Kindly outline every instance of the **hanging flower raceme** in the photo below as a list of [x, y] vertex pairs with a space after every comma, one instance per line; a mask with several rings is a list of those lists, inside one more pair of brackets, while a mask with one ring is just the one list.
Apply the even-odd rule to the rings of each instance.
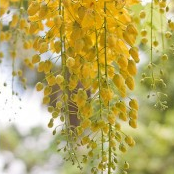
[[[8, 82], [11, 83], [12, 89], [12, 95], [17, 94], [17, 89], [14, 89], [15, 84], [14, 86], [15, 79], [19, 79], [24, 89], [26, 89], [26, 83], [27, 81], [25, 77], [25, 73], [23, 73], [21, 66], [22, 65], [29, 67], [31, 70], [34, 67], [32, 62], [29, 57], [25, 57], [21, 60], [21, 56], [18, 51], [19, 43], [23, 43], [20, 45], [21, 49], [27, 50], [32, 49], [33, 45], [33, 38], [32, 34], [37, 32], [38, 31], [40, 26], [38, 26], [39, 24], [34, 22], [30, 24], [29, 23], [26, 17], [27, 13], [26, 12], [26, 2], [25, 4], [23, 0], [1, 0], [0, 3], [0, 44], [7, 43], [8, 43], [9, 49], [9, 54], [11, 58], [11, 72], [12, 76], [11, 81]], [[29, 11], [30, 14], [34, 15], [34, 14], [31, 8]], [[39, 3], [35, 1], [31, 2], [39, 5]]]
[[[36, 66], [38, 72], [42, 72], [45, 77], [43, 81], [36, 84], [37, 91], [43, 91], [43, 104], [48, 105], [48, 111], [52, 114], [48, 126], [50, 128], [54, 128], [53, 133], [55, 136], [58, 122], [62, 122], [61, 134], [64, 138], [59, 145], [59, 149], [68, 152], [68, 159], [77, 164], [81, 170], [84, 162], [85, 163], [93, 158], [93, 163], [91, 163], [91, 173], [98, 173], [107, 170], [109, 174], [113, 172], [117, 167], [119, 155], [127, 151], [127, 148], [135, 145], [134, 139], [122, 131], [122, 124], [125, 122], [133, 128], [137, 128], [138, 108], [138, 104], [136, 99], [131, 99], [128, 95], [135, 87], [134, 77], [137, 73], [136, 65], [139, 61], [138, 47], [134, 46], [138, 32], [128, 9], [133, 5], [140, 2], [137, 0], [113, 0], [109, 1], [101, 0], [81, 0], [77, 1], [65, 0], [53, 1], [55, 0], [30, 0], [27, 11], [28, 19], [22, 18], [20, 13], [13, 15], [10, 28], [20, 27], [20, 29], [27, 39], [23, 45], [25, 49], [29, 49], [33, 48], [37, 53], [30, 58], [25, 58], [25, 64], [31, 68]], [[123, 173], [130, 167], [126, 161], [123, 165]], [[55, 66], [58, 61], [61, 66], [61, 70], [57, 71]], [[1, 39], [10, 38], [10, 36], [6, 37], [5, 33], [0, 34]], [[78, 125], [72, 125], [73, 118], [77, 119]], [[84, 152], [77, 153], [81, 147], [85, 148]], [[47, 57], [48, 52], [51, 56]]]
[[[151, 98], [152, 98], [156, 97], [154, 106], [164, 110], [168, 108], [166, 99], [167, 95], [162, 91], [164, 91], [166, 86], [164, 76], [165, 71], [164, 68], [168, 59], [168, 56], [166, 52], [170, 52], [170, 50], [173, 50], [172, 46], [165, 49], [165, 45], [167, 41], [169, 45], [172, 45], [171, 39], [172, 35], [173, 27], [172, 27], [174, 23], [168, 14], [169, 10], [169, 2], [168, 4], [166, 0], [153, 0], [147, 5], [149, 6], [147, 9], [141, 10], [139, 14], [141, 24], [141, 40], [142, 46], [147, 47], [149, 47], [149, 52], [147, 53], [149, 58], [149, 63], [147, 67], [147, 71], [142, 74], [142, 78], [141, 82], [147, 84], [145, 85], [150, 85], [151, 91], [151, 93], [146, 97]], [[134, 50], [130, 50], [130, 55], [131, 53], [134, 58], [134, 60], [137, 60], [136, 56], [135, 49]], [[149, 12], [149, 15], [147, 15], [147, 12]], [[158, 56], [158, 59], [155, 58]], [[169, 18], [168, 20], [166, 19]], [[156, 28], [153, 27], [155, 26]]]
[[[78, 162], [78, 167], [82, 168], [80, 161], [84, 162], [89, 161], [91, 157], [98, 156], [91, 169], [92, 174], [101, 171], [108, 170], [109, 173], [116, 169], [118, 151], [122, 152], [126, 152], [128, 146], [133, 146], [135, 143], [132, 137], [123, 133], [121, 126], [122, 122], [126, 122], [133, 128], [137, 128], [137, 117], [138, 105], [136, 99], [130, 99], [129, 104], [127, 101], [129, 90], [133, 90], [135, 85], [134, 81], [134, 77], [137, 73], [136, 65], [139, 61], [138, 49], [135, 45], [136, 38], [138, 33], [136, 28], [127, 9], [132, 5], [140, 2], [136, 0], [126, 1], [107, 1], [103, 0], [99, 1], [91, 0], [79, 1], [62, 0], [58, 1], [32, 1], [28, 8], [28, 13], [30, 22], [30, 27], [29, 32], [33, 34], [41, 30], [40, 26], [44, 24], [49, 28], [44, 37], [37, 37], [33, 46], [38, 52], [32, 59], [33, 64], [38, 64], [38, 72], [45, 72], [45, 78], [47, 86], [44, 89], [44, 94], [43, 103], [49, 105], [48, 109], [52, 114], [48, 127], [54, 127], [55, 122], [58, 118], [63, 124], [61, 133], [65, 138], [66, 144], [63, 148], [63, 142], [58, 145], [65, 151], [71, 152], [70, 159], [74, 162]], [[49, 59], [43, 61], [41, 55], [48, 51], [52, 52], [54, 56], [57, 55], [57, 59], [61, 58], [61, 73], [54, 72], [52, 64]], [[56, 101], [62, 105], [52, 105], [50, 96], [55, 93], [52, 86], [57, 86], [59, 95], [52, 102]], [[71, 120], [76, 114], [79, 124], [76, 128], [71, 124]], [[81, 146], [88, 147], [81, 156], [75, 152]], [[43, 83], [38, 82], [36, 86], [37, 91], [43, 90]], [[128, 169], [128, 165], [126, 161], [124, 169]], [[57, 128], [55, 124], [54, 135]]]

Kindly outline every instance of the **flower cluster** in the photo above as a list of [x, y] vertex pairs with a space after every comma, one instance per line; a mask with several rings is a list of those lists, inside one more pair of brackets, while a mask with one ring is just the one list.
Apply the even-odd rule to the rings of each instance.
[[[174, 23], [172, 20], [172, 18], [167, 20], [166, 15], [170, 12], [169, 9], [169, 2], [168, 4], [166, 0], [151, 0], [153, 1], [149, 4], [147, 9], [145, 10], [146, 9], [141, 10], [139, 14], [141, 26], [141, 40], [142, 46], [146, 47], [146, 49], [149, 48], [149, 59], [150, 57], [149, 63], [147, 67], [147, 72], [142, 74], [142, 78], [141, 82], [150, 85], [151, 89], [152, 89], [151, 94], [148, 95], [148, 98], [152, 96], [156, 96], [156, 100], [155, 107], [159, 107], [160, 109], [165, 110], [167, 107], [167, 103], [166, 99], [167, 95], [163, 92], [161, 92], [161, 89], [166, 87], [166, 85], [164, 79], [164, 67], [168, 59], [168, 55], [166, 53], [166, 49], [169, 53], [169, 50], [165, 48], [165, 44], [166, 42], [170, 42], [172, 37], [173, 27], [172, 27]], [[150, 15], [146, 15], [148, 11], [150, 11]], [[159, 57], [156, 61], [155, 57]]]
[[[79, 0], [75, 1], [71, 0], [33, 0], [29, 2], [27, 11], [28, 17], [27, 21], [22, 15], [22, 8], [18, 15], [14, 14], [10, 23], [10, 28], [21, 28], [13, 31], [20, 32], [14, 36], [21, 34], [24, 38], [23, 48], [28, 49], [33, 48], [37, 53], [30, 58], [26, 58], [25, 63], [29, 68], [37, 67], [37, 71], [43, 73], [45, 77], [43, 81], [36, 84], [37, 91], [43, 91], [43, 104], [48, 105], [48, 110], [52, 115], [48, 125], [49, 128], [54, 128], [53, 135], [56, 135], [56, 129], [61, 126], [61, 134], [65, 141], [60, 141], [59, 146], [59, 150], [63, 150], [69, 153], [68, 160], [78, 163], [78, 167], [82, 169], [82, 164], [91, 161], [91, 173], [103, 172], [105, 169], [110, 174], [118, 167], [118, 157], [119, 151], [125, 153], [128, 147], [134, 146], [135, 142], [133, 138], [123, 132], [122, 127], [124, 122], [133, 128], [137, 128], [138, 108], [137, 99], [129, 97], [129, 92], [135, 89], [134, 77], [137, 73], [137, 69], [136, 65], [139, 61], [138, 49], [135, 45], [136, 38], [138, 33], [129, 10], [132, 5], [139, 3], [139, 0], [112, 0], [108, 1], [104, 0]], [[1, 32], [1, 38], [10, 38], [10, 32]], [[122, 169], [123, 174], [129, 168], [129, 164], [125, 162]], [[83, 147], [87, 147], [81, 156], [76, 153]], [[79, 124], [75, 126], [72, 124], [72, 119], [77, 119]], [[1, 12], [1, 17], [8, 10], [4, 6]], [[57, 70], [56, 64], [61, 64], [61, 70]], [[51, 57], [45, 57], [46, 53], [50, 53]], [[15, 50], [12, 54], [15, 61]], [[55, 125], [61, 122], [61, 125]], [[40, 34], [41, 30], [44, 34]], [[21, 70], [18, 74], [22, 74]]]
[[25, 56], [24, 59], [21, 59], [21, 53], [18, 52], [19, 47], [24, 50], [26, 51], [26, 55], [31, 55], [30, 51], [32, 50], [33, 46], [33, 38], [34, 38], [30, 31], [30, 27], [29, 23], [27, 19], [27, 13], [26, 11], [27, 7], [26, 3], [22, 0], [1, 0], [0, 3], [0, 44], [2, 49], [4, 44], [8, 43], [9, 56], [4, 56], [3, 50], [0, 50], [0, 63], [4, 62], [3, 61], [3, 57], [10, 57], [11, 59], [11, 69], [12, 79], [11, 83], [12, 87], [12, 93], [14, 96], [16, 90], [13, 85], [15, 77], [16, 79], [17, 77], [25, 90], [27, 87], [26, 82], [27, 84], [27, 80], [25, 77], [25, 73], [23, 69], [22, 68], [21, 64], [23, 64], [31, 69], [35, 68], [34, 67], [33, 64], [28, 56]]

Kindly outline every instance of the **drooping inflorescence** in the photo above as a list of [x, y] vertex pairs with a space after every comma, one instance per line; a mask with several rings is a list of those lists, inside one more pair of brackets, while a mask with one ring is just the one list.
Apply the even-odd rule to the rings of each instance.
[[[171, 16], [169, 8], [170, 4], [171, 3], [164, 0], [153, 0], [142, 10], [141, 10], [139, 14], [141, 26], [141, 45], [143, 50], [145, 48], [149, 58], [148, 64], [146, 72], [143, 72], [141, 82], [151, 88], [151, 90], [147, 97], [150, 98], [155, 97], [155, 104], [154, 106], [159, 108], [162, 110], [166, 110], [164, 109], [168, 108], [167, 103], [167, 98], [166, 100], [167, 95], [164, 91], [166, 87], [165, 76], [165, 70], [164, 68], [168, 59], [170, 52], [170, 50], [173, 50], [171, 41], [172, 35], [173, 30], [174, 28], [172, 27], [174, 23]], [[165, 48], [167, 41], [169, 46], [171, 47]]]
[[[83, 163], [91, 162], [91, 173], [102, 173], [106, 170], [110, 174], [119, 167], [124, 174], [129, 167], [129, 163], [125, 162], [122, 167], [118, 164], [120, 152], [126, 152], [127, 148], [135, 145], [134, 139], [122, 131], [122, 125], [126, 123], [133, 128], [137, 128], [138, 108], [138, 103], [136, 99], [129, 96], [129, 94], [135, 87], [134, 77], [137, 73], [137, 67], [136, 65], [139, 61], [138, 49], [135, 45], [136, 38], [138, 34], [136, 27], [132, 19], [130, 7], [140, 2], [137, 0], [114, 0], [108, 1], [102, 0], [98, 1], [94, 0], [55, 0], [33, 0], [28, 3], [27, 14], [25, 9], [17, 15], [17, 12], [13, 16], [10, 25], [16, 33], [20, 27], [24, 38], [24, 49], [34, 49], [36, 53], [30, 58], [25, 59], [25, 64], [31, 68], [37, 67], [37, 71], [44, 74], [44, 80], [36, 84], [37, 91], [43, 91], [43, 104], [47, 105], [51, 116], [48, 127], [53, 129], [53, 136], [58, 128], [60, 130], [61, 138], [59, 145], [58, 151], [63, 150], [69, 155], [66, 159], [78, 164], [79, 169], [83, 169]], [[7, 9], [4, 6], [4, 11], [1, 15], [5, 14]], [[15, 56], [16, 47], [11, 55]], [[22, 10], [23, 1], [19, 1]], [[20, 32], [13, 37], [17, 37], [22, 34]], [[28, 15], [27, 20], [23, 16]], [[20, 76], [23, 73], [18, 71]], [[57, 66], [61, 67], [59, 70]]]
[[[17, 79], [22, 85], [25, 90], [27, 81], [24, 71], [25, 72], [22, 68], [21, 64], [25, 65], [31, 69], [34, 67], [29, 58], [33, 53], [32, 51], [33, 43], [33, 38], [34, 38], [30, 32], [29, 31], [29, 23], [27, 19], [27, 15], [26, 11], [27, 7], [27, 2], [22, 0], [1, 0], [0, 3], [0, 43], [1, 47], [0, 54], [0, 61], [1, 62], [3, 67], [3, 57], [7, 57], [7, 59], [11, 59], [8, 64], [7, 66], [11, 66], [11, 74], [12, 78], [11, 82], [12, 90], [12, 95], [13, 95], [19, 92], [16, 88], [15, 90], [14, 80]], [[25, 55], [21, 54], [22, 52], [19, 53], [18, 49], [23, 50], [21, 49], [25, 50]], [[8, 52], [5, 50], [9, 50]], [[5, 56], [4, 54], [3, 52], [5, 52]], [[4, 66], [6, 66], [6, 62], [5, 64]], [[9, 79], [6, 80], [9, 81]]]

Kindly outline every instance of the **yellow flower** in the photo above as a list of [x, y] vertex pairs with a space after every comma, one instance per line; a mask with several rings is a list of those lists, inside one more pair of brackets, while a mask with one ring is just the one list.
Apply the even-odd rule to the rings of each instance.
[[40, 7], [39, 3], [36, 1], [32, 1], [29, 6], [27, 11], [29, 16], [33, 16], [34, 15], [39, 11]]
[[137, 70], [136, 65], [134, 60], [129, 60], [128, 63], [127, 69], [130, 74], [130, 75], [135, 76], [137, 74]]
[[124, 81], [123, 77], [119, 74], [115, 74], [113, 78], [113, 80], [114, 84], [118, 87], [116, 88], [121, 88], [124, 82]]
[[136, 63], [138, 63], [140, 59], [139, 60], [138, 48], [136, 47], [131, 47], [129, 51], [129, 53]]

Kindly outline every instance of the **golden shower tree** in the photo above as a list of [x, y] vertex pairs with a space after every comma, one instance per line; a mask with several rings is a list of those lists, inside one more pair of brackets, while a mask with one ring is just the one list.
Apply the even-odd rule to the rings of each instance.
[[[161, 101], [161, 95], [166, 95], [158, 90], [159, 83], [165, 86], [163, 79], [155, 73], [159, 62], [154, 61], [153, 57], [156, 50], [162, 48], [160, 59], [165, 62], [169, 57], [164, 52], [165, 39], [170, 39], [172, 35], [171, 31], [174, 30], [174, 22], [170, 19], [168, 22], [169, 32], [167, 29], [164, 18], [169, 9], [167, 2], [164, 0], [155, 0], [143, 7], [139, 0], [27, 0], [0, 0], [0, 38], [1, 42], [8, 42], [12, 45], [10, 51], [12, 65], [12, 94], [16, 94], [13, 88], [13, 83], [16, 77], [20, 80], [26, 89], [26, 79], [24, 76], [23, 71], [17, 68], [16, 63], [18, 61], [22, 62], [30, 68], [36, 67], [38, 73], [44, 74], [44, 78], [41, 82], [37, 82], [36, 87], [37, 91], [43, 91], [43, 103], [47, 106], [51, 116], [48, 127], [53, 129], [53, 136], [58, 128], [61, 138], [58, 142], [58, 151], [64, 151], [66, 154], [66, 159], [77, 165], [79, 169], [83, 170], [84, 163], [91, 163], [91, 173], [103, 173], [106, 171], [110, 174], [119, 168], [122, 173], [126, 174], [129, 167], [128, 161], [120, 165], [119, 160], [122, 153], [126, 152], [128, 147], [132, 147], [136, 144], [132, 136], [122, 130], [122, 125], [126, 123], [132, 128], [137, 128], [138, 108], [138, 102], [131, 94], [135, 87], [135, 77], [137, 73], [137, 64], [140, 60], [138, 48], [136, 40], [141, 40], [141, 43], [149, 49], [150, 57], [148, 68], [148, 73], [144, 73], [142, 82], [148, 81], [157, 98], [157, 105], [164, 109], [167, 107], [165, 101]], [[23, 49], [30, 50], [34, 53], [32, 57], [19, 60], [17, 53], [17, 43], [19, 38], [23, 41]], [[156, 30], [154, 16], [157, 12], [160, 16], [161, 30]], [[10, 22], [5, 24], [6, 17], [10, 14], [12, 15]], [[0, 55], [1, 62], [3, 60], [3, 53], [1, 50]], [[47, 56], [48, 51], [51, 56]], [[161, 75], [164, 72], [160, 70]], [[147, 16], [147, 8], [149, 13]], [[58, 63], [61, 68], [58, 68]]]

